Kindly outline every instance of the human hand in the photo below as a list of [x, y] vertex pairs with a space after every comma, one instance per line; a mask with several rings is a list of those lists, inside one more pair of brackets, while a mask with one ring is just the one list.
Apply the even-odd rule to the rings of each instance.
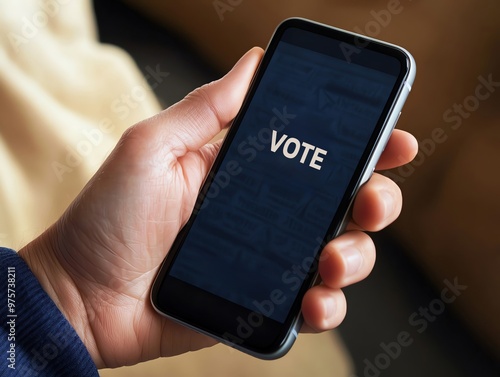
[[[214, 340], [175, 323], [157, 314], [149, 302], [150, 287], [160, 264], [178, 232], [191, 213], [199, 188], [221, 145], [207, 143], [234, 118], [241, 104], [253, 74], [262, 56], [262, 49], [255, 48], [245, 55], [224, 78], [195, 90], [182, 101], [157, 115], [137, 124], [126, 131], [113, 152], [61, 218], [43, 234], [19, 252], [26, 261], [45, 289], [81, 337], [98, 368], [124, 366], [163, 356], [170, 356], [215, 344]], [[340, 289], [367, 276], [374, 265], [375, 251], [373, 243], [363, 230], [376, 231], [390, 224], [400, 213], [402, 198], [398, 187], [386, 177], [376, 174], [359, 191], [353, 209], [353, 220], [345, 234], [328, 243], [324, 250], [319, 267], [323, 283], [309, 290], [303, 300], [304, 331], [323, 331], [337, 326], [344, 319], [346, 306], [345, 299]], [[416, 153], [416, 140], [404, 131], [395, 131], [378, 165], [379, 169], [388, 169], [410, 161]]]

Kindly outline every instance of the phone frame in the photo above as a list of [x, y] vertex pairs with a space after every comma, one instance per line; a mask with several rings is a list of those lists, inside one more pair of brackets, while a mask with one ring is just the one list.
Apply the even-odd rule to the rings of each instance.
[[[288, 352], [295, 340], [302, 324], [302, 317], [300, 313], [300, 305], [304, 293], [317, 282], [317, 268], [310, 270], [296, 297], [285, 322], [286, 326], [279, 326], [280, 330], [276, 337], [277, 341], [265, 347], [256, 347], [252, 342], [258, 342], [275, 328], [274, 323], [271, 329], [263, 325], [255, 329], [251, 336], [253, 340], [241, 339], [243, 343], [238, 342], [238, 337], [233, 338], [224, 336], [223, 332], [232, 334], [217, 326], [238, 316], [245, 318], [251, 314], [249, 309], [239, 310], [240, 306], [204, 291], [203, 295], [197, 294], [196, 289], [191, 291], [188, 284], [181, 281], [173, 283], [175, 278], [170, 277], [169, 298], [174, 297], [186, 310], [166, 311], [161, 303], [160, 290], [169, 268], [173, 264], [181, 246], [217, 172], [256, 91], [265, 70], [285, 30], [290, 27], [308, 30], [319, 34], [333, 37], [358, 48], [365, 48], [387, 53], [398, 58], [402, 65], [401, 73], [385, 107], [360, 161], [365, 163], [358, 167], [324, 238], [322, 245], [342, 233], [350, 218], [350, 212], [353, 201], [359, 189], [371, 176], [399, 117], [403, 105], [410, 91], [416, 74], [415, 61], [409, 52], [398, 46], [337, 28], [300, 18], [291, 18], [283, 21], [276, 29], [266, 49], [265, 53], [253, 78], [243, 104], [225, 138], [220, 151], [200, 190], [193, 213], [178, 235], [161, 266], [153, 284], [150, 297], [154, 309], [160, 314], [197, 331], [210, 336], [230, 346], [261, 359], [276, 359]], [[200, 314], [193, 313], [194, 301], [197, 307], [205, 308]], [[213, 324], [212, 328], [199, 324], [207, 322]], [[322, 247], [318, 246], [317, 258]], [[273, 321], [266, 316], [266, 323]], [[228, 315], [232, 318], [223, 318]]]

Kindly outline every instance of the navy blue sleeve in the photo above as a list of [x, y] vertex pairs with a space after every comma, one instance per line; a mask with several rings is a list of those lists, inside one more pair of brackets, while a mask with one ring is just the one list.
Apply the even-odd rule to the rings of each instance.
[[0, 335], [0, 376], [35, 376], [39, 377], [52, 376], [72, 376], [99, 377], [97, 369], [83, 343], [73, 328], [41, 286], [38, 281], [22, 258], [13, 250], [0, 248], [0, 322], [2, 323]]

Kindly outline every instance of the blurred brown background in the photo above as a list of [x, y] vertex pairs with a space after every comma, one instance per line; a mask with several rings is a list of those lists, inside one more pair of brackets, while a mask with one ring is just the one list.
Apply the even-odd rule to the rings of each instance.
[[[17, 250], [57, 218], [97, 168], [125, 128], [153, 113], [175, 102], [196, 87], [221, 76], [253, 45], [265, 46], [277, 24], [289, 16], [301, 16], [398, 44], [410, 50], [417, 62], [417, 79], [397, 126], [410, 131], [420, 140], [420, 152], [410, 165], [386, 173], [399, 184], [405, 197], [402, 217], [386, 231], [374, 236], [378, 247], [377, 265], [370, 278], [346, 290], [349, 314], [337, 332], [303, 337], [290, 355], [276, 363], [263, 363], [220, 346], [215, 349], [112, 371], [102, 371], [103, 376], [224, 375], [399, 376], [500, 376], [500, 235], [500, 169], [500, 3], [496, 0], [275, 0], [194, 0], [190, 1], [122, 0], [86, 0], [60, 1], [58, 8], [47, 8], [48, 1], [22, 0], [3, 5], [0, 39], [6, 52], [0, 55], [1, 142], [0, 153], [3, 174], [9, 177], [0, 184], [0, 242]], [[65, 161], [69, 148], [76, 148], [82, 140], [81, 130], [98, 127], [111, 119], [114, 128], [91, 151], [61, 176], [54, 173], [54, 162]], [[150, 87], [144, 101], [128, 103], [125, 109], [112, 106], [137, 87]], [[41, 8], [49, 15], [46, 26], [22, 31], [23, 16], [31, 20]], [[395, 345], [408, 334], [412, 344]], [[25, 38], [13, 42], [11, 31]], [[98, 39], [107, 45], [94, 43]]]
[[[183, 64], [193, 65], [208, 79], [223, 73], [247, 50], [254, 45], [265, 46], [276, 25], [285, 18], [293, 16], [305, 17], [402, 45], [413, 54], [417, 62], [417, 80], [397, 126], [412, 132], [421, 144], [419, 155], [412, 164], [388, 173], [403, 189], [404, 207], [402, 217], [379, 238], [378, 264], [372, 277], [358, 286], [347, 289], [349, 309], [348, 317], [340, 329], [358, 367], [358, 373], [381, 352], [380, 343], [393, 341], [399, 332], [407, 330], [414, 336], [414, 341], [381, 375], [487, 375], [493, 371], [500, 354], [500, 301], [497, 293], [500, 286], [500, 239], [498, 235], [500, 206], [500, 179], [497, 173], [500, 160], [500, 48], [500, 3], [490, 0], [468, 1], [393, 1], [222, 1], [174, 2], [126, 0], [129, 5], [150, 20], [155, 20], [158, 30], [167, 30], [170, 37], [160, 36], [159, 40], [165, 50], [167, 66], [174, 71], [175, 67], [167, 58], [178, 55], [163, 43], [170, 38], [187, 49]], [[446, 280], [467, 287], [454, 302], [446, 305], [443, 313], [434, 301], [446, 286]], [[425, 327], [411, 322], [412, 314], [433, 304]], [[127, 47], [140, 31], [136, 29], [117, 38]], [[180, 99], [158, 93], [166, 105]], [[194, 81], [182, 94], [204, 81]]]

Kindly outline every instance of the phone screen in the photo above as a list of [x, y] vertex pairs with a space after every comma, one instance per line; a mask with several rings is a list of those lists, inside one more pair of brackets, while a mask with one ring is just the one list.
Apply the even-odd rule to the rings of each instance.
[[[241, 321], [236, 318], [249, 319], [247, 313], [260, 315], [252, 320], [269, 333], [280, 333], [280, 325], [291, 321], [300, 302], [297, 298], [311, 285], [316, 269], [316, 262], [324, 241], [337, 232], [391, 107], [390, 99], [396, 95], [406, 70], [406, 60], [376, 49], [364, 49], [360, 52], [347, 48], [346, 41], [295, 27], [284, 28], [278, 41], [271, 44], [240, 113], [237, 117], [196, 205], [194, 213], [174, 244], [175, 253], [166, 269], [158, 296], [170, 313], [178, 312], [180, 317], [191, 316], [190, 323], [207, 314], [207, 305], [225, 308], [214, 312], [214, 318], [193, 325], [209, 332], [209, 322], [233, 321], [236, 333]], [[187, 315], [196, 308], [205, 314]], [[185, 303], [190, 300], [197, 300], [199, 304]], [[182, 310], [184, 304], [192, 309]]]

